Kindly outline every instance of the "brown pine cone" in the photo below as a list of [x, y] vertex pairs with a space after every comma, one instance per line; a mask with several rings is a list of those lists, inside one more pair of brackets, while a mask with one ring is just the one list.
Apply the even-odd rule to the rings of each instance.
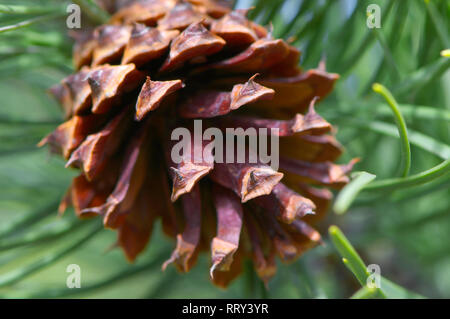
[[[251, 258], [258, 274], [266, 283], [275, 273], [275, 255], [288, 263], [321, 242], [321, 235], [311, 226], [327, 212], [333, 194], [326, 188], [340, 188], [348, 182], [347, 174], [354, 163], [341, 166], [332, 163], [341, 155], [341, 147], [334, 137], [332, 126], [315, 112], [314, 103], [323, 98], [331, 91], [338, 75], [319, 70], [302, 71], [298, 66], [301, 52], [281, 39], [273, 39], [269, 30], [248, 20], [246, 10], [231, 10], [225, 1], [203, 0], [147, 0], [122, 2], [127, 4], [114, 13], [109, 23], [77, 36], [73, 57], [78, 72], [66, 78], [50, 90], [63, 106], [67, 120], [41, 142], [68, 159], [67, 165], [80, 170], [61, 206], [63, 211], [70, 203], [79, 217], [102, 216], [105, 227], [118, 230], [118, 243], [129, 260], [133, 261], [149, 241], [154, 223], [160, 218], [165, 233], [176, 239], [176, 248], [163, 268], [172, 262], [181, 271], [188, 271], [194, 264], [199, 252], [211, 250], [211, 278], [216, 285], [225, 286], [241, 272], [243, 258]], [[183, 154], [181, 162], [175, 163], [170, 155], [174, 143], [169, 136], [174, 128], [183, 127], [193, 131], [194, 119], [202, 119], [203, 128], [276, 128], [280, 141], [280, 173], [264, 163], [251, 163], [247, 157], [243, 163], [218, 163], [207, 142], [195, 139], [187, 141], [193, 152]], [[204, 156], [199, 160], [191, 155], [197, 151]]]

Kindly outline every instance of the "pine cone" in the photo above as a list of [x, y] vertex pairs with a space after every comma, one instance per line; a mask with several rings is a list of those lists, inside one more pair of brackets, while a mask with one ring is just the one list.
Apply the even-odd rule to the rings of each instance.
[[[299, 66], [300, 51], [281, 39], [273, 39], [269, 30], [248, 20], [246, 10], [231, 10], [226, 2], [209, 0], [147, 0], [131, 2], [115, 11], [109, 23], [78, 35], [74, 47], [73, 60], [78, 71], [50, 90], [62, 105], [67, 120], [40, 143], [50, 145], [51, 151], [66, 157], [68, 166], [80, 169], [61, 205], [61, 212], [70, 204], [80, 218], [102, 215], [105, 227], [118, 230], [118, 243], [129, 260], [133, 261], [149, 241], [154, 223], [161, 217], [164, 233], [176, 239], [176, 248], [162, 269], [172, 262], [181, 271], [187, 272], [194, 265], [199, 252], [211, 250], [211, 278], [216, 285], [225, 286], [241, 272], [243, 258], [251, 258], [259, 276], [266, 282], [276, 273], [275, 255], [285, 262], [292, 262], [308, 249], [322, 242], [320, 234], [312, 227], [327, 211], [332, 195], [327, 188], [340, 188], [348, 182], [347, 174], [355, 161], [345, 165], [332, 164], [341, 153], [341, 147], [334, 137], [332, 126], [315, 112], [314, 103], [323, 98], [331, 91], [338, 75], [319, 70], [302, 71]], [[193, 130], [194, 119], [203, 119], [203, 128], [277, 128], [280, 139], [280, 173], [264, 163], [251, 164], [247, 157], [244, 163], [217, 163], [208, 142], [194, 139], [190, 141], [192, 153], [183, 154], [181, 163], [175, 163], [170, 156], [174, 143], [169, 136], [174, 128], [183, 127]], [[203, 155], [200, 161], [193, 156], [197, 152]]]

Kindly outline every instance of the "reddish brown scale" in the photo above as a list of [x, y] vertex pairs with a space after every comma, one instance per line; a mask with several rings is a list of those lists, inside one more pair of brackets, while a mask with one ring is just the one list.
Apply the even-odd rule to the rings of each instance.
[[108, 159], [115, 154], [125, 137], [125, 133], [131, 124], [131, 118], [127, 109], [123, 111], [109, 122], [104, 129], [97, 133], [89, 135], [77, 149], [73, 152], [66, 165], [66, 167], [71, 166], [77, 167], [81, 169], [88, 180], [94, 180], [104, 168]]
[[297, 256], [301, 256], [303, 253], [312, 248], [324, 244], [318, 231], [313, 228], [308, 224], [302, 220], [295, 220], [294, 222], [288, 225], [283, 225], [285, 230], [289, 235], [297, 250]]
[[148, 25], [156, 25], [157, 21], [163, 17], [174, 5], [176, 1], [170, 0], [161, 1], [155, 0], [148, 0], [144, 1], [137, 2], [123, 8], [113, 15], [110, 22], [114, 24], [129, 24], [134, 22], [141, 23]]
[[210, 274], [213, 279], [215, 270], [228, 271], [233, 261], [233, 256], [239, 246], [239, 242], [243, 220], [243, 216], [242, 207], [239, 199], [233, 192], [218, 185], [214, 185], [213, 191], [214, 201], [217, 213], [217, 235], [213, 239], [211, 244], [212, 264], [210, 271]]
[[222, 128], [242, 128], [245, 130], [249, 128], [255, 128], [258, 133], [260, 129], [267, 129], [266, 133], [270, 135], [274, 134], [281, 137], [290, 136], [297, 134], [315, 134], [317, 135], [325, 133], [331, 129], [331, 124], [327, 122], [315, 112], [313, 105], [311, 105], [309, 111], [306, 115], [296, 114], [295, 117], [290, 120], [277, 120], [256, 118], [252, 117], [236, 116], [231, 115], [219, 121]]
[[78, 217], [83, 218], [98, 216], [95, 214], [81, 214], [82, 211], [90, 207], [95, 207], [103, 205], [113, 190], [117, 181], [119, 173], [119, 166], [117, 162], [112, 161], [108, 163], [107, 167], [101, 175], [97, 179], [90, 181], [82, 174], [73, 179], [71, 186], [69, 190], [61, 203], [59, 213], [62, 214], [66, 210], [68, 206], [73, 206], [74, 210]]
[[62, 154], [67, 160], [72, 153], [84, 140], [87, 136], [95, 131], [104, 122], [104, 118], [97, 115], [90, 115], [88, 116], [74, 116], [69, 120], [58, 126], [56, 130], [43, 139], [37, 146], [42, 146], [46, 144], [50, 146], [52, 152], [58, 154]]
[[156, 28], [152, 28], [141, 24], [134, 24], [130, 39], [126, 45], [122, 59], [122, 64], [134, 63], [138, 67], [143, 65], [153, 60], [161, 58], [168, 50], [171, 42], [175, 37], [179, 35], [179, 31], [175, 30], [166, 31], [162, 31]]
[[235, 163], [215, 163], [214, 168], [210, 174], [210, 178], [215, 182], [234, 191], [241, 199], [243, 203], [259, 196], [270, 194], [273, 188], [283, 177], [283, 174], [275, 171], [269, 166], [261, 164]]
[[303, 235], [304, 236], [312, 243], [323, 244], [322, 239], [320, 233], [305, 222], [301, 220], [294, 220], [290, 225], [295, 231]]
[[[123, 249], [128, 260], [132, 262], [145, 248], [150, 238], [153, 228], [154, 222], [160, 212], [154, 208], [156, 197], [152, 194], [155, 194], [155, 188], [151, 189], [147, 184], [147, 187], [143, 187], [127, 214], [125, 219], [118, 229], [118, 237], [117, 244]], [[148, 199], [154, 199], [151, 201]]]
[[213, 22], [211, 27], [211, 31], [216, 34], [223, 38], [227, 43], [227, 45], [237, 45], [241, 46], [252, 43], [258, 40], [258, 37], [256, 33], [252, 28], [252, 26], [245, 16], [247, 11], [245, 10], [240, 10], [231, 12], [218, 21]]
[[159, 202], [163, 205], [164, 209], [162, 209], [160, 215], [162, 222], [162, 226], [164, 233], [168, 236], [172, 238], [176, 238], [176, 236], [180, 231], [180, 226], [178, 213], [178, 209], [173, 204], [171, 199], [171, 195], [169, 181], [169, 177], [166, 172], [168, 171], [168, 166], [165, 165], [163, 161], [155, 165], [153, 173], [156, 175], [154, 184], [160, 186], [160, 193]]
[[121, 168], [120, 175], [115, 188], [107, 200], [105, 204], [97, 207], [91, 207], [83, 210], [81, 214], [89, 213], [90, 214], [94, 213], [103, 216], [104, 226], [115, 229], [121, 224], [126, 216], [128, 210], [132, 207], [133, 203], [146, 179], [147, 173], [146, 167], [147, 167], [148, 152], [146, 139], [149, 127], [145, 126], [140, 128], [139, 133], [134, 138], [127, 148], [123, 163]]
[[63, 108], [66, 117], [70, 117], [74, 114], [79, 115], [86, 112], [91, 106], [91, 90], [87, 80], [90, 73], [90, 68], [84, 67], [77, 73], [69, 76], [62, 80], [61, 83], [54, 86], [50, 89], [50, 93], [59, 101]]
[[280, 77], [294, 77], [302, 72], [298, 66], [300, 61], [301, 53], [297, 48], [290, 45], [289, 48], [289, 52], [286, 58], [279, 63], [272, 66], [268, 72], [271, 76]]
[[280, 153], [284, 156], [310, 162], [317, 162], [336, 161], [342, 153], [342, 146], [333, 135], [303, 135], [297, 136], [287, 137], [280, 139]]
[[287, 187], [282, 183], [278, 183], [273, 189], [271, 194], [255, 198], [254, 203], [258, 205], [262, 208], [275, 215], [278, 219], [284, 223], [289, 224], [298, 218], [303, 218], [304, 216], [314, 214], [316, 207], [314, 203], [309, 199], [302, 196]]
[[128, 92], [136, 88], [140, 84], [142, 83], [143, 77], [142, 73], [137, 71], [134, 64], [129, 64], [121, 66], [114, 66], [106, 65], [93, 70], [90, 74], [88, 80], [92, 93], [92, 112], [98, 114], [106, 113], [114, 106], [121, 94]]
[[71, 104], [70, 109], [70, 114], [80, 115], [84, 113], [90, 109], [92, 103], [91, 100], [91, 90], [88, 82], [88, 78], [90, 74], [90, 68], [84, 67], [77, 73], [66, 78], [62, 81], [62, 85], [65, 85], [68, 89], [70, 97]]
[[190, 193], [186, 194], [182, 197], [182, 203], [185, 220], [185, 227], [183, 233], [177, 235], [177, 243], [175, 251], [172, 253], [172, 257], [163, 264], [162, 268], [164, 271], [170, 263], [174, 263], [180, 271], [188, 272], [192, 264], [190, 262], [196, 249], [200, 239], [201, 229], [201, 204], [200, 191], [198, 186], [195, 186]]
[[88, 207], [95, 206], [103, 204], [106, 200], [111, 190], [114, 186], [114, 184], [106, 183], [104, 181], [90, 182], [86, 179], [84, 175], [79, 175], [78, 177], [74, 178], [72, 184], [70, 192], [70, 202], [73, 206], [77, 215], [80, 217], [91, 217], [95, 214], [86, 214], [82, 215], [81, 212]]
[[191, 94], [187, 97], [186, 101], [179, 106], [179, 113], [182, 117], [187, 118], [205, 118], [214, 117], [227, 114], [231, 111], [231, 96], [229, 92], [213, 91], [209, 91], [204, 90]]
[[245, 256], [242, 246], [241, 245], [234, 255], [234, 259], [228, 271], [224, 271], [216, 270], [213, 278], [211, 278], [212, 282], [216, 285], [220, 287], [224, 288], [228, 287], [231, 282], [242, 274], [243, 268], [243, 263]]
[[180, 163], [172, 163], [172, 156], [171, 152], [175, 152], [179, 156], [180, 151], [172, 148], [174, 147], [174, 143], [170, 144], [170, 146], [167, 150], [167, 159], [170, 164], [169, 168], [171, 172], [172, 182], [172, 191], [171, 200], [175, 201], [182, 195], [190, 192], [199, 181], [201, 179], [212, 171], [214, 167], [214, 159], [212, 146], [213, 146], [212, 142], [204, 141], [197, 141], [192, 133], [191, 135], [191, 139], [187, 141], [188, 145], [186, 145], [190, 150], [190, 152], [180, 154]]
[[287, 77], [263, 77], [259, 80], [260, 84], [273, 89], [276, 93], [273, 99], [267, 102], [258, 103], [260, 107], [285, 109], [294, 110], [298, 112], [306, 109], [312, 99], [317, 96], [322, 99], [328, 95], [332, 90], [335, 82], [339, 77], [337, 74], [332, 74], [317, 70], [310, 70], [295, 76]]
[[269, 100], [273, 98], [275, 92], [271, 89], [263, 86], [254, 81], [258, 74], [254, 74], [245, 84], [236, 84], [233, 88], [231, 95], [231, 104], [230, 108], [233, 110], [237, 109], [244, 105], [256, 102], [257, 101]]
[[160, 69], [160, 72], [166, 72], [171, 71], [182, 66], [182, 65], [195, 57], [211, 55], [221, 50], [226, 44], [224, 40], [218, 36], [215, 35], [206, 29], [202, 23], [198, 22], [190, 25], [178, 36], [172, 42], [168, 58], [167, 59]]
[[230, 11], [229, 5], [229, 1], [223, 0], [217, 0], [219, 1], [211, 0], [188, 0], [191, 4], [195, 5], [197, 10], [212, 17], [213, 18], [218, 19], [222, 17]]
[[94, 38], [94, 30], [84, 30], [84, 32], [72, 32], [71, 34], [75, 40], [75, 43], [73, 49], [73, 58], [74, 64], [76, 69], [78, 69], [85, 65], [90, 65], [92, 60], [94, 49], [96, 45], [96, 42]]
[[179, 90], [183, 88], [183, 84], [181, 80], [165, 81], [153, 81], [147, 76], [146, 82], [143, 86], [137, 100], [136, 109], [136, 119], [140, 121], [150, 112], [158, 108], [164, 98], [174, 92]]
[[184, 103], [179, 106], [179, 112], [182, 117], [187, 118], [208, 118], [215, 117], [227, 114], [239, 108], [244, 105], [253, 103], [262, 100], [270, 99], [274, 96], [274, 91], [260, 85], [254, 81], [255, 76], [253, 76], [244, 84], [235, 84], [231, 92], [213, 91], [200, 91], [190, 95]]
[[287, 231], [281, 226], [274, 215], [266, 211], [262, 211], [256, 216], [260, 221], [261, 226], [268, 235], [271, 240], [273, 244], [277, 254], [282, 261], [287, 263], [295, 260], [298, 256], [299, 252], [296, 247], [295, 243], [289, 235]]
[[189, 25], [198, 23], [202, 21], [205, 23], [204, 19], [207, 17], [194, 9], [194, 7], [189, 3], [184, 2], [180, 2], [174, 6], [162, 19], [158, 21], [158, 27], [164, 30], [171, 30], [175, 29], [182, 30], [188, 27]]
[[[260, 113], [264, 112], [267, 117], [278, 117], [284, 119], [289, 118], [300, 112], [306, 111], [314, 97], [318, 97], [320, 101], [331, 92], [335, 82], [338, 78], [338, 74], [331, 74], [316, 70], [310, 70], [301, 74], [299, 68], [292, 69], [296, 76], [281, 77], [263, 73], [258, 79], [258, 83], [263, 86], [274, 90], [275, 93], [273, 98], [255, 103], [252, 107], [252, 111]], [[226, 76], [212, 79], [209, 84], [212, 88], [232, 86], [237, 83], [243, 83], [246, 79], [242, 76]]]
[[258, 230], [258, 225], [250, 213], [245, 214], [245, 225], [249, 238], [251, 245], [251, 254], [253, 262], [255, 266], [256, 271], [258, 275], [263, 281], [267, 287], [268, 281], [276, 274], [275, 251], [273, 244], [267, 257], [266, 258], [263, 248], [263, 242], [261, 238], [261, 231]]
[[117, 60], [119, 60], [122, 55], [126, 45], [130, 39], [131, 33], [131, 26], [104, 25], [96, 29], [94, 33], [94, 38], [96, 42], [93, 52], [93, 56], [92, 65], [93, 67], [101, 65], [107, 63], [111, 63]]
[[315, 214], [306, 216], [302, 219], [312, 225], [317, 222], [323, 219], [325, 215], [328, 211], [332, 201], [333, 195], [331, 191], [325, 188], [318, 188], [309, 186], [306, 184], [301, 183], [296, 185], [296, 191], [297, 191], [304, 196], [312, 200], [316, 206]]
[[289, 53], [289, 46], [282, 40], [274, 40], [265, 38], [256, 41], [250, 45], [250, 47], [238, 55], [231, 58], [205, 67], [207, 69], [222, 70], [222, 72], [241, 73], [245, 72], [248, 73], [255, 73], [264, 71], [286, 58]]
[[59, 103], [66, 119], [73, 115], [72, 114], [72, 99], [71, 97], [69, 88], [65, 84], [61, 83], [62, 84], [57, 84], [51, 87], [48, 91], [48, 93], [52, 95]]
[[337, 165], [330, 162], [313, 163], [309, 162], [284, 158], [280, 158], [280, 170], [286, 173], [286, 179], [292, 183], [299, 182], [305, 182], [329, 186], [335, 188], [341, 188], [350, 181], [347, 175], [351, 170], [353, 166], [359, 159], [355, 159], [346, 165]]
[[126, 216], [118, 229], [118, 244], [124, 251], [129, 261], [134, 261], [139, 254], [144, 250], [151, 236], [153, 225], [157, 218], [169, 211], [171, 207], [168, 206], [168, 202], [164, 201], [164, 191], [159, 184], [151, 182], [158, 179], [159, 172], [153, 171], [149, 175], [140, 191], [133, 205], [129, 211], [125, 212]]

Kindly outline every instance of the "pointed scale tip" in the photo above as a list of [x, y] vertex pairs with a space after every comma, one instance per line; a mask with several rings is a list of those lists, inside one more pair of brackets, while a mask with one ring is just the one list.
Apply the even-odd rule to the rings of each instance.
[[175, 261], [175, 257], [173, 256], [172, 256], [162, 264], [161, 268], [163, 272], [167, 269], [167, 267]]
[[217, 263], [217, 262], [213, 264], [210, 269], [210, 276], [211, 280], [214, 280], [214, 273], [219, 263]]
[[256, 197], [270, 194], [273, 188], [280, 182], [284, 175], [282, 173], [274, 171], [270, 168], [256, 168], [249, 171], [244, 178], [241, 190], [241, 198], [243, 203], [244, 203]]

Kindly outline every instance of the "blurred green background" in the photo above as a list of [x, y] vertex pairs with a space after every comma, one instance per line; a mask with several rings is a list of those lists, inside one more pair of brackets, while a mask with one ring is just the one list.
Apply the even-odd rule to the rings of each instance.
[[[294, 264], [281, 266], [266, 292], [249, 265], [244, 274], [225, 291], [214, 287], [208, 280], [208, 256], [202, 256], [197, 266], [188, 274], [179, 274], [171, 267], [162, 273], [159, 266], [170, 254], [174, 244], [163, 235], [158, 226], [147, 249], [133, 266], [128, 264], [119, 249], [108, 249], [115, 241], [115, 232], [99, 229], [99, 221], [78, 222], [70, 211], [60, 218], [55, 214], [58, 203], [76, 172], [65, 168], [62, 160], [35, 146], [40, 139], [55, 128], [62, 118], [58, 104], [45, 93], [47, 89], [71, 72], [71, 43], [66, 34], [65, 20], [68, 1], [36, 0], [0, 0], [0, 297], [151, 298], [261, 298], [348, 298], [361, 287], [345, 266], [327, 236], [327, 227], [333, 223], [340, 227], [366, 263], [380, 265], [382, 276], [409, 290], [427, 297], [450, 298], [450, 174], [443, 174], [423, 185], [383, 188], [375, 192], [363, 189], [344, 216], [330, 213], [320, 228], [327, 244], [307, 253]], [[290, 38], [302, 51], [302, 66], [307, 69], [316, 67], [322, 59], [326, 61], [327, 71], [342, 75], [333, 94], [318, 106], [317, 112], [338, 127], [338, 138], [346, 148], [342, 163], [354, 157], [362, 158], [354, 170], [377, 174], [376, 181], [397, 177], [402, 152], [394, 118], [385, 100], [370, 88], [376, 81], [389, 88], [396, 99], [407, 124], [412, 153], [411, 176], [423, 172], [450, 158], [450, 59], [440, 52], [450, 48], [449, 28], [450, 2], [445, 0], [318, 0], [246, 0], [235, 3], [238, 8], [256, 7], [248, 15], [265, 26], [272, 22], [275, 37]], [[66, 285], [68, 264], [80, 264], [82, 275], [82, 289], [68, 289]], [[369, 29], [366, 25], [366, 7], [373, 3], [381, 6], [381, 29]], [[396, 286], [390, 297], [413, 297]]]

